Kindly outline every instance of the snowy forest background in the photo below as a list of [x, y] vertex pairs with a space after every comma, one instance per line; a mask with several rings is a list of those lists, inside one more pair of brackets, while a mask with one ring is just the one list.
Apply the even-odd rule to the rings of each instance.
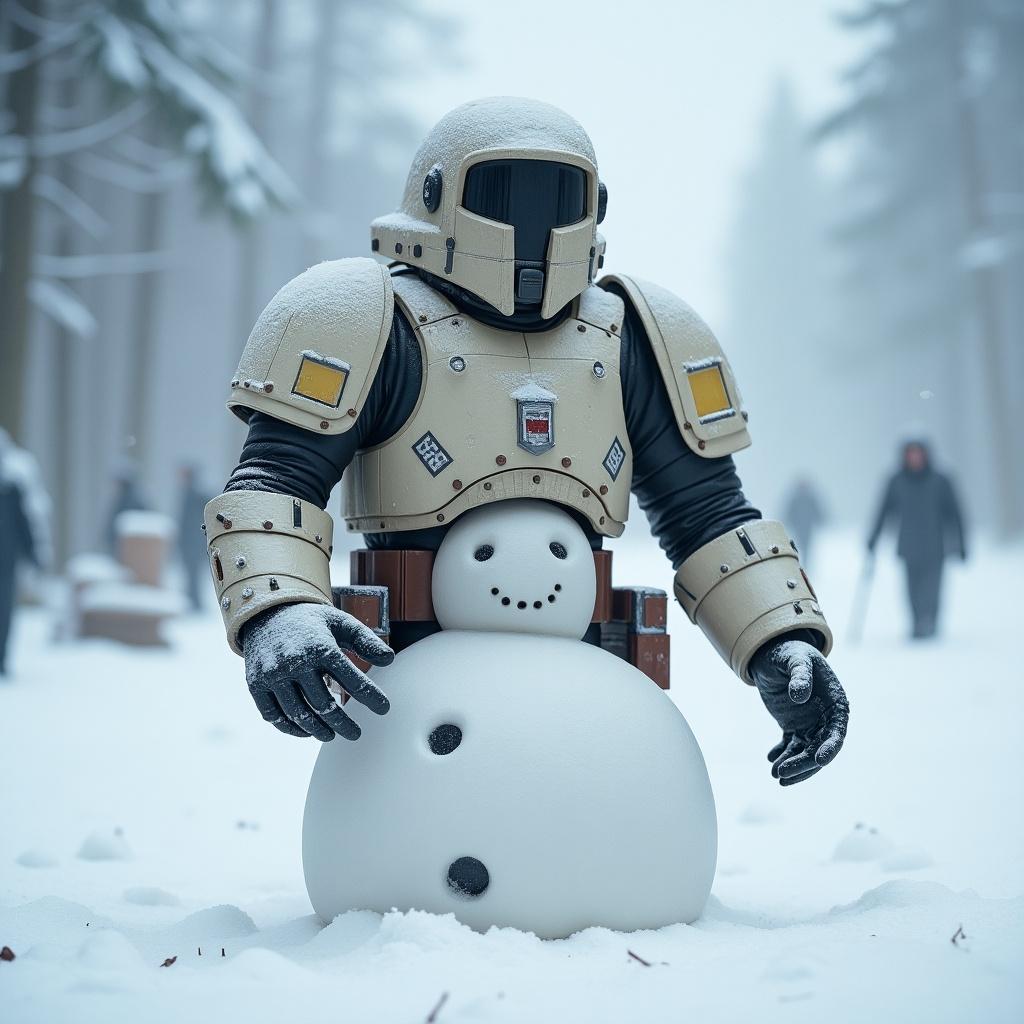
[[[0, 425], [37, 456], [54, 502], [57, 561], [99, 544], [117, 470], [131, 459], [153, 508], [175, 510], [178, 465], [195, 464], [215, 491], [232, 468], [243, 430], [222, 408], [230, 375], [253, 320], [277, 288], [314, 261], [367, 253], [369, 219], [396, 206], [412, 152], [432, 120], [471, 95], [478, 79], [561, 104], [591, 130], [609, 189], [609, 269], [638, 273], [679, 292], [710, 320], [731, 356], [750, 409], [756, 448], [740, 457], [740, 471], [754, 500], [775, 513], [795, 477], [812, 476], [835, 521], [863, 525], [901, 437], [923, 432], [958, 481], [970, 519], [1006, 536], [1024, 529], [1024, 474], [1015, 427], [1024, 412], [1024, 8], [1020, 0], [870, 0], [790, 5], [762, 46], [772, 70], [748, 84], [735, 51], [757, 6], [731, 3], [735, 38], [717, 37], [722, 113], [713, 88], [697, 95], [683, 72], [677, 95], [642, 78], [651, 65], [632, 45], [610, 46], [611, 5], [587, 5], [594, 21], [585, 42], [610, 73], [585, 77], [550, 61], [515, 71], [514, 36], [495, 11], [410, 0], [1, 0], [0, 16]], [[829, 98], [801, 95], [787, 56], [800, 42], [801, 19], [825, 20], [845, 59], [832, 68]], [[724, 167], [702, 125], [728, 117], [727, 96], [736, 83], [756, 89], [759, 124], [731, 142], [743, 151], [742, 174]], [[664, 21], [701, 29], [702, 5], [672, 6]], [[718, 224], [694, 235], [687, 226], [704, 205], [725, 211]], [[494, 58], [481, 40], [513, 62], [498, 79], [482, 77]], [[524, 29], [535, 31], [544, 5], [523, 5]], [[658, 32], [663, 8], [647, 3], [643, 21]], [[703, 168], [714, 174], [717, 193], [702, 192]]]

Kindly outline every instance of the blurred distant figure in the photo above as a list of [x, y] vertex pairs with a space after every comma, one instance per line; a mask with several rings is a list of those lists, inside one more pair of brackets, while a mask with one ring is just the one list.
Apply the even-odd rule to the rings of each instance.
[[868, 552], [873, 554], [878, 538], [888, 523], [895, 522], [898, 540], [897, 555], [905, 562], [909, 599], [913, 619], [912, 638], [927, 638], [936, 635], [944, 559], [951, 553], [966, 561], [964, 529], [960, 506], [949, 477], [933, 468], [928, 445], [920, 440], [911, 440], [904, 444], [900, 469], [889, 479], [868, 540]]
[[179, 554], [184, 574], [186, 595], [192, 608], [198, 610], [201, 606], [201, 584], [204, 592], [208, 584], [208, 561], [206, 540], [201, 528], [203, 521], [203, 512], [206, 504], [212, 496], [203, 487], [196, 467], [186, 463], [179, 468], [180, 496], [177, 537]]
[[823, 503], [817, 490], [808, 478], [800, 478], [794, 484], [784, 504], [782, 519], [788, 527], [802, 557], [803, 564], [809, 567], [811, 562], [811, 549], [816, 531], [823, 525], [827, 518]]
[[115, 491], [106, 521], [105, 536], [108, 551], [116, 554], [118, 539], [116, 521], [121, 512], [133, 510], [149, 511], [149, 504], [143, 499], [138, 479], [138, 469], [132, 461], [125, 461], [117, 470], [114, 477]]
[[48, 501], [41, 488], [34, 462], [28, 454], [13, 444], [5, 431], [0, 430], [0, 676], [6, 675], [6, 653], [16, 596], [17, 569], [20, 563], [26, 561], [40, 567], [45, 563], [48, 532], [46, 524]]

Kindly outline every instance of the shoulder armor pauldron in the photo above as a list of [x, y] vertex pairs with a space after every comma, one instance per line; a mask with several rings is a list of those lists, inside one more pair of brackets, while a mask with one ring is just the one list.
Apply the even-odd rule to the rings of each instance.
[[231, 389], [228, 407], [243, 419], [256, 410], [317, 433], [338, 434], [351, 428], [362, 409], [390, 334], [394, 308], [393, 288], [388, 270], [369, 258], [351, 258], [321, 263], [305, 271], [282, 288], [263, 311], [247, 341]]
[[615, 284], [625, 292], [640, 318], [654, 351], [681, 432], [688, 446], [698, 455], [708, 458], [729, 455], [751, 444], [741, 397], [730, 366], [714, 334], [689, 305], [665, 289], [640, 279], [621, 275], [609, 275], [598, 282], [602, 288]]

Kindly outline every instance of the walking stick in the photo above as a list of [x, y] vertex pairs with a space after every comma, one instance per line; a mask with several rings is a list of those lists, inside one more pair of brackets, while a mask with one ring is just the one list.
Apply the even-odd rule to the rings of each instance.
[[873, 577], [875, 561], [874, 552], [869, 551], [865, 559], [855, 592], [848, 630], [848, 638], [850, 643], [855, 645], [859, 643], [862, 638]]

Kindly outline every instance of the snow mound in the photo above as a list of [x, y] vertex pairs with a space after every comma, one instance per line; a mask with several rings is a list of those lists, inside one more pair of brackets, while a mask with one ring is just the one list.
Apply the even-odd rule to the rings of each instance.
[[38, 849], [30, 849], [21, 853], [15, 860], [19, 866], [36, 869], [41, 868], [52, 868], [58, 865], [58, 860], [46, 851]]
[[139, 886], [126, 889], [123, 894], [124, 901], [141, 906], [177, 906], [181, 904], [178, 897], [172, 893], [159, 887], [152, 887]]
[[160, 934], [161, 941], [172, 946], [177, 944], [184, 948], [208, 946], [212, 949], [221, 947], [230, 940], [248, 937], [256, 933], [257, 929], [251, 917], [235, 905], [219, 905], [201, 910], [189, 915], [175, 925]]
[[895, 848], [895, 844], [873, 827], [858, 822], [853, 830], [840, 841], [832, 856], [833, 861], [842, 862], [862, 862], [880, 859], [892, 853]]
[[87, 836], [80, 847], [76, 856], [80, 859], [90, 861], [120, 861], [132, 859], [133, 854], [120, 828], [116, 828], [112, 832], [96, 831]]

